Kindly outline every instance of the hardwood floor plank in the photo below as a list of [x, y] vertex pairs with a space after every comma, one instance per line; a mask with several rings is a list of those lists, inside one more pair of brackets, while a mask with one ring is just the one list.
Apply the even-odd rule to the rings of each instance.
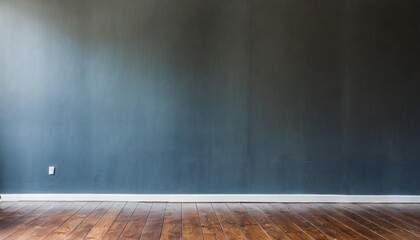
[[198, 211], [202, 227], [203, 235], [204, 240], [223, 240], [227, 239], [222, 227], [211, 204], [207, 203], [198, 203], [197, 206]]
[[5, 210], [10, 207], [17, 204], [19, 202], [0, 202], [0, 214]]
[[118, 239], [125, 227], [128, 223], [136, 208], [138, 204], [139, 203], [129, 202], [124, 207], [114, 222], [110, 227], [102, 239], [105, 240], [109, 240]]
[[49, 234], [45, 239], [46, 240], [58, 240], [65, 239], [66, 236], [71, 232], [88, 216], [99, 206], [100, 202], [89, 202], [76, 212], [73, 216], [68, 219], [61, 225]]
[[290, 204], [289, 207], [299, 214], [309, 222], [327, 235], [333, 238], [338, 239], [361, 239], [366, 240], [367, 238], [363, 236], [351, 229], [350, 229], [341, 223], [330, 217], [323, 214], [320, 210], [315, 207], [313, 207], [309, 204]]
[[102, 239], [108, 230], [120, 213], [123, 208], [126, 204], [126, 202], [115, 202], [105, 214], [95, 225], [85, 237], [84, 239], [92, 240], [97, 239]]
[[324, 212], [338, 221], [339, 221], [345, 225], [350, 228], [369, 239], [387, 240], [386, 239], [386, 238], [374, 232], [360, 224], [359, 223], [352, 220], [344, 215], [327, 206], [331, 204], [317, 204], [315, 205]]
[[246, 239], [278, 239], [293, 240], [297, 239], [324, 240], [342, 239], [399, 240], [405, 239], [409, 240], [420, 239], [420, 204], [336, 204], [308, 203], [304, 204], [290, 203], [197, 203], [156, 203], [96, 202], [16, 202], [3, 205], [0, 211], [0, 239], [56, 240], [69, 239], [102, 239], [106, 240], [117, 239], [159, 239], [163, 240], [174, 239], [201, 239], [205, 240]]
[[416, 235], [420, 240], [420, 226], [414, 226], [408, 223], [407, 223], [400, 218], [394, 215], [389, 215], [382, 211], [380, 211], [374, 208], [369, 205], [364, 205], [363, 208], [364, 209], [371, 214], [376, 216], [390, 223], [403, 229]]
[[22, 216], [15, 221], [11, 224], [1, 229], [0, 234], [0, 239], [4, 239], [9, 236], [11, 235], [20, 229], [25, 227], [28, 224], [36, 219], [43, 214], [48, 211], [56, 205], [59, 203], [54, 202], [50, 202], [44, 204], [40, 203], [42, 206], [39, 207], [34, 210], [27, 213]]
[[268, 235], [253, 218], [249, 214], [245, 208], [239, 203], [228, 203], [227, 205], [230, 210], [240, 225], [245, 235], [248, 239], [252, 239], [267, 240], [271, 239]]
[[388, 209], [392, 210], [397, 211], [404, 215], [408, 218], [412, 219], [413, 221], [417, 223], [420, 222], [420, 213], [416, 211], [418, 210], [415, 206], [413, 209], [413, 204], [386, 204]]
[[239, 225], [227, 206], [223, 203], [213, 203], [212, 206], [221, 225], [224, 231], [227, 238], [228, 239], [236, 240], [240, 240], [247, 239], [247, 238]]
[[11, 235], [4, 239], [12, 239], [16, 240], [25, 239], [31, 234], [49, 221], [51, 217], [55, 215], [60, 213], [72, 205], [72, 203], [66, 202], [60, 202], [57, 204], [49, 210], [39, 216], [29, 223], [24, 225], [19, 229]]
[[5, 217], [7, 217], [13, 214], [18, 212], [25, 207], [29, 206], [34, 205], [34, 203], [26, 202], [19, 202], [17, 203], [12, 205], [8, 207], [7, 207], [1, 211], [0, 212], [0, 220], [8, 219]]
[[49, 221], [45, 223], [42, 227], [37, 228], [37, 230], [35, 231], [27, 237], [28, 239], [35, 240], [43, 239], [57, 228], [64, 222], [72, 216], [86, 204], [86, 202], [76, 202], [71, 205], [71, 206], [58, 214], [52, 216]]
[[417, 228], [420, 228], [420, 219], [418, 220], [414, 218], [412, 218], [406, 215], [404, 211], [401, 211], [399, 208], [395, 209], [390, 206], [390, 204], [376, 204], [373, 206], [369, 206], [374, 209], [382, 212], [390, 216], [391, 216], [395, 217], [408, 224], [412, 224], [410, 225]]
[[83, 239], [90, 231], [95, 225], [105, 214], [108, 210], [113, 204], [112, 202], [101, 202], [98, 207], [91, 212], [76, 228], [67, 235], [65, 239]]
[[288, 208], [288, 204], [284, 204], [276, 203], [274, 204], [270, 204], [273, 206], [282, 214], [301, 229], [309, 236], [315, 240], [331, 240], [334, 239], [325, 234], [317, 228], [300, 216], [300, 215]]
[[169, 203], [166, 207], [161, 237], [160, 239], [162, 240], [181, 239], [182, 235], [182, 207], [180, 203]]
[[139, 203], [136, 208], [136, 209], [130, 219], [125, 228], [118, 239], [122, 239], [126, 240], [133, 239], [138, 239], [140, 238], [148, 216], [149, 215], [152, 204], [150, 203]]
[[156, 240], [160, 239], [161, 234], [163, 225], [164, 215], [165, 215], [166, 203], [153, 203], [153, 204], [148, 217], [145, 224], [140, 240]]
[[10, 225], [20, 221], [23, 217], [27, 215], [43, 205], [45, 203], [36, 202], [33, 203], [23, 203], [22, 205], [18, 204], [12, 206], [14, 207], [9, 208], [0, 219], [0, 230]]
[[347, 205], [346, 208], [353, 210], [355, 213], [364, 218], [391, 231], [392, 232], [397, 234], [402, 237], [406, 239], [414, 239], [418, 238], [416, 235], [409, 232], [401, 228], [382, 219], [369, 213], [366, 209], [362, 208], [358, 205], [356, 204], [352, 204], [354, 205]]
[[418, 217], [416, 218], [420, 217], [420, 204], [414, 203], [405, 203], [407, 204], [401, 203], [397, 204], [393, 204], [391, 205], [402, 210], [408, 210], [408, 212], [415, 214], [412, 216]]
[[192, 203], [183, 203], [182, 206], [182, 238], [186, 240], [201, 239], [203, 239], [203, 234], [199, 217], [197, 209], [196, 204]]
[[275, 208], [269, 204], [257, 204], [257, 205], [261, 211], [267, 215], [277, 226], [284, 230], [284, 231], [289, 238], [293, 240], [299, 240], [297, 239], [308, 240], [312, 240], [312, 237], [311, 237], [297, 225], [289, 220], [288, 218]]
[[360, 216], [338, 204], [330, 204], [329, 207], [349, 218], [354, 221], [357, 222], [362, 225], [374, 232], [388, 239], [401, 239], [401, 236], [391, 232], [384, 228]]
[[282, 229], [278, 226], [253, 203], [242, 203], [242, 205], [247, 211], [255, 220], [266, 233], [273, 239], [281, 239], [290, 240], [290, 239], [284, 231], [283, 229]]

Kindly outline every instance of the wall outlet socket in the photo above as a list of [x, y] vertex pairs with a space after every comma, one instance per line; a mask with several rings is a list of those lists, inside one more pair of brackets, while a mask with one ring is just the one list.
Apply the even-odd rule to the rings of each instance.
[[49, 175], [55, 175], [55, 167], [54, 166], [50, 166], [49, 169]]

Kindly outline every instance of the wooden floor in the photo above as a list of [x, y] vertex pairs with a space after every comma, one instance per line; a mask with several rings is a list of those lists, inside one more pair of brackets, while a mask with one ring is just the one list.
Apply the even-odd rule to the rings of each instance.
[[262, 204], [246, 203], [197, 203], [168, 203], [84, 202], [2, 202], [0, 206], [0, 239], [156, 239], [337, 239], [420, 239], [420, 204], [290, 204], [266, 203]]

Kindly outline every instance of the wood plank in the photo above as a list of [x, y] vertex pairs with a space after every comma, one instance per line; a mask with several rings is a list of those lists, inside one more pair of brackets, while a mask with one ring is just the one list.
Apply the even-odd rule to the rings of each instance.
[[391, 205], [402, 210], [408, 210], [408, 212], [413, 213], [413, 217], [414, 215], [417, 219], [418, 218], [420, 217], [420, 204], [414, 203], [401, 203], [397, 204], [393, 204]]
[[362, 235], [370, 239], [386, 240], [386, 238], [374, 232], [362, 225], [357, 222], [354, 221], [344, 215], [327, 206], [331, 204], [316, 204], [315, 206], [319, 207], [325, 214], [327, 214], [332, 217], [338, 221], [339, 221], [348, 227], [352, 229]]
[[247, 238], [252, 239], [268, 240], [271, 239], [267, 234], [259, 225], [249, 214], [247, 211], [241, 204], [237, 203], [228, 203], [227, 205], [230, 210], [235, 218], [236, 218]]
[[34, 203], [26, 202], [19, 202], [17, 203], [12, 205], [4, 208], [1, 212], [0, 210], [0, 221], [3, 220], [7, 219], [7, 217], [15, 213], [21, 211], [19, 210], [29, 205], [34, 205]]
[[363, 236], [339, 222], [329, 216], [327, 216], [318, 209], [313, 207], [309, 204], [290, 204], [289, 207], [299, 214], [309, 222], [327, 235], [336, 239], [361, 239], [366, 240], [367, 238]]
[[203, 236], [204, 240], [223, 240], [227, 239], [225, 234], [211, 204], [207, 203], [199, 203], [195, 205], [197, 205], [200, 221], [202, 225]]
[[120, 213], [123, 208], [126, 204], [126, 202], [115, 202], [109, 209], [105, 215], [99, 220], [85, 237], [84, 239], [92, 240], [97, 239], [102, 239], [108, 230]]
[[419, 232], [420, 209], [418, 204], [289, 204], [273, 203], [269, 204], [237, 203], [202, 203], [198, 204], [134, 203], [116, 202], [112, 203], [48, 202], [25, 202], [5, 205], [1, 212], [5, 217], [0, 219], [4, 226], [0, 231], [0, 239], [45, 239], [49, 240], [68, 239], [146, 239], [223, 239], [309, 239], [313, 240], [352, 239], [390, 240], [397, 239], [420, 239]]
[[264, 230], [272, 239], [281, 239], [290, 240], [290, 239], [284, 231], [283, 229], [282, 229], [273, 222], [266, 214], [262, 212], [256, 204], [250, 203], [242, 203], [242, 205], [247, 211]]
[[182, 238], [187, 240], [192, 239], [203, 239], [203, 235], [197, 209], [196, 204], [192, 203], [183, 203], [182, 206]]
[[242, 230], [242, 229], [230, 211], [226, 204], [222, 203], [213, 203], [212, 205], [218, 219], [224, 231], [227, 238], [228, 239], [236, 240], [240, 240], [247, 239], [247, 238]]
[[312, 240], [312, 238], [304, 231], [297, 225], [289, 220], [288, 218], [279, 211], [269, 204], [257, 204], [261, 211], [267, 215], [279, 228], [283, 229], [283, 230], [290, 239], [295, 240], [301, 239], [306, 240]]
[[182, 208], [181, 204], [173, 203], [166, 205], [166, 208], [163, 225], [162, 234], [160, 239], [163, 240], [177, 239], [181, 239], [182, 235]]
[[150, 211], [149, 215], [147, 219], [140, 239], [143, 240], [156, 240], [160, 239], [163, 223], [166, 206], [166, 203], [154, 203]]
[[0, 220], [0, 230], [12, 224], [19, 223], [19, 222], [22, 218], [35, 210], [43, 205], [45, 203], [36, 202], [38, 203], [23, 203], [22, 205], [18, 204], [14, 205], [6, 212], [5, 213]]
[[275, 204], [270, 204], [275, 208], [276, 208], [279, 212], [305, 232], [307, 235], [316, 240], [331, 240], [334, 239], [330, 237], [317, 228], [300, 216], [300, 215], [288, 208], [287, 204], [281, 204], [277, 203]]
[[399, 227], [371, 214], [356, 204], [351, 204], [353, 205], [346, 205], [345, 207], [348, 209], [352, 210], [357, 214], [362, 217], [370, 221], [387, 229], [403, 238], [410, 239], [414, 239], [418, 238], [417, 236]]
[[54, 207], [54, 206], [59, 203], [54, 202], [44, 203], [38, 203], [43, 206], [41, 206], [30, 212], [22, 216], [17, 220], [13, 222], [13, 224], [7, 226], [0, 230], [0, 239], [4, 239], [17, 231], [23, 227], [21, 226], [25, 226], [36, 219], [40, 216]]
[[114, 222], [110, 227], [107, 232], [103, 237], [104, 240], [107, 240], [118, 239], [134, 212], [138, 204], [139, 203], [129, 202], [124, 207]]
[[351, 211], [337, 204], [330, 204], [329, 207], [342, 214], [348, 218], [364, 226], [374, 232], [388, 239], [403, 239], [398, 235], [372, 222], [365, 219]]
[[385, 204], [388, 209], [399, 212], [416, 223], [416, 225], [418, 225], [420, 221], [420, 213], [417, 212], [417, 208], [416, 207], [412, 208], [412, 205], [414, 204]]
[[420, 228], [420, 219], [418, 219], [412, 218], [406, 215], [405, 212], [397, 208], [396, 209], [391, 207], [389, 204], [376, 204], [373, 206], [369, 206], [371, 207], [386, 214], [390, 216], [393, 216], [408, 224], [410, 224], [415, 227]]
[[113, 204], [112, 202], [101, 202], [98, 207], [93, 211], [72, 231], [67, 235], [66, 239], [83, 239], [91, 230], [100, 219], [105, 215], [108, 210]]
[[416, 235], [420, 240], [420, 225], [418, 226], [412, 225], [402, 220], [398, 216], [386, 214], [385, 212], [377, 210], [377, 209], [371, 207], [371, 205], [363, 205], [363, 209], [364, 209], [371, 214], [376, 216], [390, 223]]
[[66, 202], [60, 202], [53, 207], [49, 210], [39, 216], [32, 221], [24, 225], [22, 225], [20, 229], [19, 229], [11, 235], [4, 239], [14, 239], [16, 240], [25, 239], [30, 236], [29, 235], [48, 222], [52, 216], [53, 216], [60, 213], [72, 205], [72, 203]]
[[18, 203], [20, 202], [0, 202], [0, 214], [5, 210], [10, 207], [17, 204]]
[[35, 231], [26, 238], [33, 240], [43, 239], [61, 225], [68, 219], [72, 216], [86, 204], [86, 202], [76, 202], [71, 205], [71, 206], [58, 214], [54, 215], [50, 217], [48, 222], [47, 222], [42, 226], [40, 227]]
[[130, 219], [125, 228], [118, 239], [122, 239], [126, 240], [133, 239], [139, 239], [141, 236], [143, 230], [152, 205], [151, 203], [139, 203], [136, 209]]
[[60, 226], [50, 233], [45, 239], [46, 240], [58, 240], [65, 239], [66, 236], [71, 232], [88, 216], [99, 206], [100, 202], [90, 202], [85, 205], [71, 217], [67, 220]]

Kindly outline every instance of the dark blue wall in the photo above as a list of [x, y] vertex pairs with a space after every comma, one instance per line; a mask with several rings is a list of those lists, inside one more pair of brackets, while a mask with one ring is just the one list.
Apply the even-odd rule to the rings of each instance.
[[[69, 1], [47, 0], [2, 0], [0, 4], [0, 193], [325, 193], [348, 194], [420, 194], [420, 1], [416, 0], [155, 0], [77, 0]], [[57, 166], [57, 176], [47, 176], [47, 168], [51, 165]]]

